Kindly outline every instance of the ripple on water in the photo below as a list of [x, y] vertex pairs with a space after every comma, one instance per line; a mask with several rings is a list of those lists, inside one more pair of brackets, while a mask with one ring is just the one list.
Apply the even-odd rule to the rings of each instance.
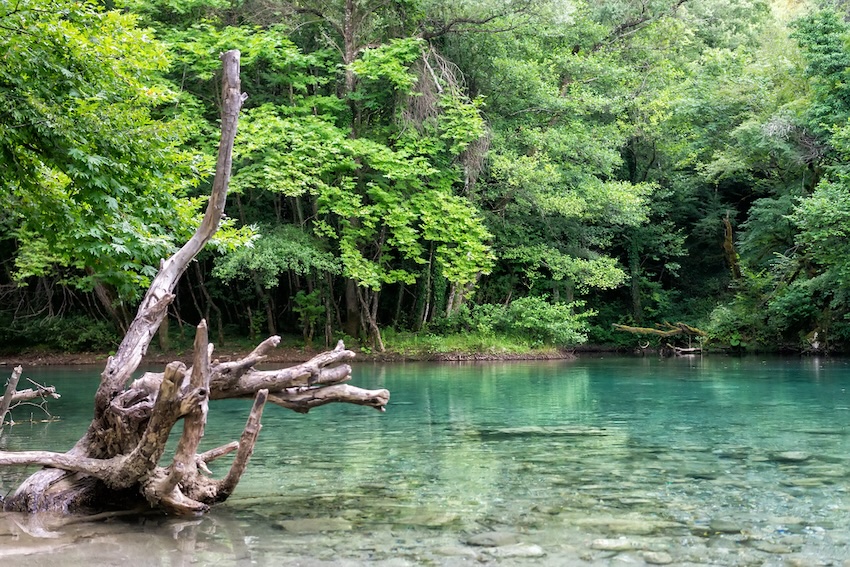
[[[323, 407], [301, 417], [269, 408], [251, 465], [232, 499], [203, 519], [142, 518], [66, 526], [47, 544], [13, 524], [0, 531], [0, 557], [10, 564], [89, 566], [100, 562], [148, 564], [396, 566], [489, 564], [498, 565], [797, 565], [840, 564], [850, 559], [850, 497], [847, 480], [850, 469], [850, 412], [841, 412], [836, 388], [850, 386], [850, 369], [812, 379], [803, 364], [705, 358], [688, 362], [610, 358], [604, 361], [481, 365], [364, 365], [355, 369], [357, 385], [389, 387], [395, 402], [385, 415], [350, 407]], [[214, 446], [231, 441], [243, 426], [247, 408], [234, 403], [221, 419], [213, 403], [205, 443]], [[24, 447], [46, 435], [33, 430], [33, 439], [17, 438], [13, 444]], [[83, 407], [90, 398], [76, 400], [63, 392], [62, 401]], [[228, 467], [214, 462], [220, 476]], [[7, 490], [14, 479], [2, 477]]]

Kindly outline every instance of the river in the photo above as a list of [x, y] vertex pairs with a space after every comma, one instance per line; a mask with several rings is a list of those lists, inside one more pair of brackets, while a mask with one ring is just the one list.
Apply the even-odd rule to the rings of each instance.
[[[0, 557], [16, 565], [299, 565], [303, 566], [524, 565], [834, 565], [850, 562], [850, 360], [834, 358], [704, 357], [667, 359], [587, 356], [570, 362], [356, 364], [353, 383], [368, 388], [387, 387], [393, 395], [386, 413], [348, 405], [325, 406], [304, 416], [269, 405], [251, 465], [232, 498], [201, 518], [127, 517], [41, 530], [21, 518], [7, 516], [0, 527]], [[67, 450], [88, 426], [99, 368], [25, 368], [24, 377], [55, 385], [63, 396], [49, 405], [58, 422], [16, 424], [0, 443], [4, 450], [44, 449]], [[249, 411], [249, 401], [212, 402], [203, 450], [237, 439]], [[0, 471], [2, 493], [14, 487], [19, 471]]]

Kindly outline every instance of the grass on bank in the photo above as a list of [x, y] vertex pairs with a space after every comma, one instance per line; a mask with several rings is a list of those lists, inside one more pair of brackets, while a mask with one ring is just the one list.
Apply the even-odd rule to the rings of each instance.
[[[569, 345], [583, 344], [587, 339], [588, 318], [596, 314], [591, 310], [585, 310], [580, 302], [551, 304], [544, 298], [527, 297], [517, 299], [507, 306], [489, 304], [461, 306], [451, 314], [430, 322], [426, 328], [418, 332], [382, 329], [383, 342], [388, 354], [400, 358], [429, 358], [439, 355], [458, 354], [488, 357], [541, 356], [557, 356]], [[122, 337], [112, 325], [77, 316], [31, 321], [0, 331], [0, 344], [20, 352], [35, 348], [70, 353], [79, 352], [112, 353]], [[194, 326], [169, 323], [152, 342], [150, 352], [175, 353], [191, 352]], [[255, 338], [246, 338], [230, 325], [222, 329], [224, 337], [219, 337], [218, 329], [214, 325], [210, 330], [210, 337], [219, 349], [249, 352], [267, 336], [254, 333]], [[322, 350], [325, 337], [317, 337], [311, 348], [305, 348], [303, 338], [284, 337], [280, 348], [301, 349], [307, 351]], [[370, 348], [347, 336], [334, 337], [333, 344], [341, 337], [349, 348], [373, 355]]]
[[480, 355], [496, 357], [505, 356], [505, 357], [526, 355], [537, 357], [553, 357], [563, 355], [563, 350], [553, 346], [534, 343], [515, 336], [471, 332], [445, 334], [400, 332], [390, 328], [383, 331], [382, 336], [387, 352], [403, 358], [418, 359], [425, 359], [438, 355], [460, 354], [467, 355]]

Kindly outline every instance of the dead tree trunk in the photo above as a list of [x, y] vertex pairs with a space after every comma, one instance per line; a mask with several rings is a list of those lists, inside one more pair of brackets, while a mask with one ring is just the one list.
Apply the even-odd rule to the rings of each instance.
[[22, 366], [16, 366], [13, 371], [7, 384], [4, 395], [0, 401], [0, 429], [2, 427], [5, 417], [11, 406], [13, 397], [16, 391], [18, 381], [22, 372]]
[[[260, 371], [253, 369], [279, 341], [279, 337], [270, 337], [243, 359], [233, 362], [212, 361], [213, 347], [208, 341], [206, 321], [202, 321], [197, 328], [193, 363], [189, 369], [181, 362], [170, 362], [162, 373], [148, 373], [130, 383], [130, 377], [139, 365], [174, 296], [173, 291], [180, 276], [217, 229], [224, 210], [231, 165], [231, 155], [239, 111], [244, 100], [239, 81], [239, 51], [223, 53], [222, 131], [215, 179], [205, 215], [194, 236], [171, 257], [163, 262], [115, 355], [109, 357], [95, 396], [94, 417], [85, 435], [66, 453], [39, 451], [0, 454], [0, 465], [39, 465], [45, 467], [31, 476], [2, 504], [7, 511], [33, 512], [90, 513], [116, 508], [129, 509], [143, 502], [171, 513], [192, 514], [205, 512], [211, 504], [225, 500], [234, 490], [247, 465], [260, 429], [260, 419], [266, 401], [300, 412], [334, 401], [372, 406], [382, 411], [390, 398], [387, 390], [363, 390], [343, 383], [350, 379], [351, 367], [344, 363], [355, 355], [340, 342], [336, 348], [296, 367], [274, 371]], [[239, 441], [199, 454], [197, 450], [207, 420], [209, 399], [254, 398], [254, 403]], [[206, 463], [235, 451], [230, 470], [223, 479], [211, 479]], [[160, 465], [171, 431], [180, 419], [185, 423], [171, 463]]]
[[672, 324], [665, 322], [663, 326], [659, 324], [656, 328], [636, 327], [617, 324], [612, 325], [615, 330], [623, 331], [635, 334], [648, 334], [667, 338], [682, 334], [689, 336], [698, 336], [702, 337], [707, 336], [705, 332], [695, 327], [679, 322]]

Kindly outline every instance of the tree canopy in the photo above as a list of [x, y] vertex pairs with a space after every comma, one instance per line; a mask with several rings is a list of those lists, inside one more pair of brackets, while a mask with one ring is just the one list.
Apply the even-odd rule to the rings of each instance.
[[543, 333], [545, 343], [563, 347], [581, 342], [631, 344], [611, 330], [613, 324], [642, 326], [688, 320], [720, 345], [804, 349], [850, 347], [847, 235], [850, 132], [846, 87], [850, 57], [847, 15], [830, 4], [742, 0], [488, 1], [470, 5], [428, 0], [398, 2], [158, 0], [99, 3], [58, 0], [0, 0], [0, 182], [8, 205], [0, 215], [4, 294], [0, 315], [20, 336], [45, 317], [76, 314], [121, 325], [163, 258], [194, 229], [208, 184], [218, 122], [217, 53], [236, 47], [241, 50], [246, 102], [234, 153], [230, 215], [219, 246], [199, 257], [172, 310], [179, 322], [211, 317], [218, 328], [248, 334], [265, 325], [272, 331], [352, 337], [373, 348], [384, 348], [381, 331], [504, 332], [530, 312], [540, 321], [569, 320], [570, 333]]

